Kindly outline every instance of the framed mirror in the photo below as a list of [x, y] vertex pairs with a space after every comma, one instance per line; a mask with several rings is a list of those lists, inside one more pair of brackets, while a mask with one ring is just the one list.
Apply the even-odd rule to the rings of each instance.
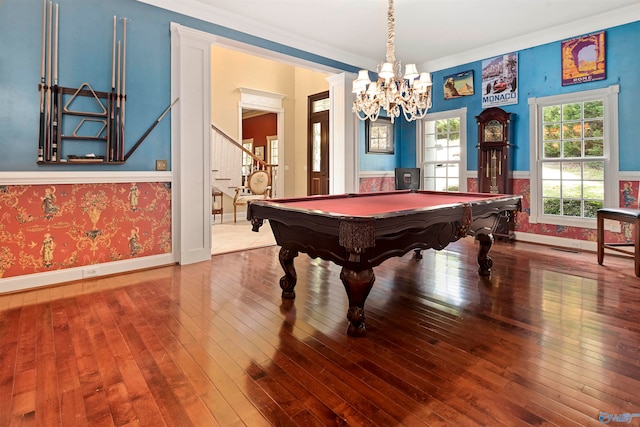
[[366, 153], [394, 154], [394, 126], [389, 118], [384, 118], [380, 117], [375, 121], [367, 120], [365, 129], [366, 149]]

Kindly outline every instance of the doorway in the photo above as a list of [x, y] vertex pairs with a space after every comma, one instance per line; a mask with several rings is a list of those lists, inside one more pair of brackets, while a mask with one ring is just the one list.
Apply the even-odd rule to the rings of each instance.
[[308, 195], [329, 195], [330, 179], [329, 148], [330, 144], [329, 131], [329, 112], [330, 104], [329, 91], [308, 96], [308, 131], [307, 142], [308, 164], [307, 169]]
[[[279, 194], [278, 183], [278, 135], [280, 131], [278, 128], [278, 113], [252, 108], [242, 108], [241, 113], [241, 138], [243, 142], [248, 139], [252, 141], [249, 151], [268, 164], [271, 175], [272, 198]], [[263, 168], [247, 154], [243, 152], [242, 184], [245, 185], [247, 176], [256, 168]]]
[[[211, 121], [216, 107], [227, 104], [220, 102], [212, 103], [213, 94], [211, 80], [212, 68], [231, 69], [225, 77], [225, 81], [239, 78], [237, 69], [218, 61], [212, 61], [212, 45], [238, 50], [241, 43], [244, 52], [258, 53], [284, 62], [310, 66], [308, 62], [262, 48], [245, 44], [171, 22], [171, 99], [180, 98], [180, 108], [171, 110], [172, 154], [172, 215], [172, 250], [176, 263], [187, 264], [208, 260], [211, 256], [211, 173], [210, 154]], [[328, 66], [312, 64], [320, 72], [339, 73], [326, 78], [329, 83], [331, 98], [331, 151], [334, 157], [331, 161], [331, 192], [336, 194], [356, 191], [358, 184], [357, 164], [358, 160], [357, 144], [359, 131], [352, 113], [345, 108], [353, 99], [349, 88], [352, 75]], [[288, 162], [283, 135], [279, 135], [279, 162], [286, 173]], [[283, 116], [279, 121], [279, 129], [283, 129], [284, 120]], [[243, 91], [242, 84], [235, 85]], [[278, 185], [283, 186], [283, 180]]]
[[[272, 179], [272, 196], [276, 196], [278, 189], [278, 152], [279, 118], [284, 112], [275, 112], [258, 108], [254, 106], [245, 107], [240, 105], [240, 137], [242, 141], [242, 146], [261, 160], [271, 165]], [[241, 206], [237, 215], [237, 221], [231, 220], [228, 213], [226, 220], [222, 218], [219, 222], [212, 221], [211, 234], [211, 254], [215, 255], [275, 245], [275, 240], [268, 226], [264, 227], [259, 233], [253, 232], [246, 220], [245, 210]], [[242, 168], [236, 172], [242, 179], [241, 184], [246, 185], [247, 177], [257, 168], [262, 168], [251, 156], [243, 152], [242, 159]], [[233, 212], [233, 197], [227, 197], [227, 212]]]

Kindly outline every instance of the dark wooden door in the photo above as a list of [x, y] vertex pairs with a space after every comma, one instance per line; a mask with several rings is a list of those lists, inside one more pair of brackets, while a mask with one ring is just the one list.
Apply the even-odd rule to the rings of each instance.
[[329, 91], [316, 94], [308, 97], [308, 174], [307, 178], [309, 195], [329, 195]]

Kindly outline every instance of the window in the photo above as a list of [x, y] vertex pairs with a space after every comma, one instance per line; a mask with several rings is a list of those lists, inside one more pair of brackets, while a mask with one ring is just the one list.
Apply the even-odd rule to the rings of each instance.
[[267, 141], [267, 145], [269, 152], [269, 163], [273, 165], [277, 165], [278, 163], [278, 148], [279, 150], [277, 135], [272, 135], [274, 136], [268, 136], [266, 137]]
[[279, 159], [279, 146], [277, 134], [272, 136], [267, 136], [267, 144], [269, 151], [269, 163], [273, 166], [271, 167], [272, 179], [272, 196], [277, 198], [277, 185], [279, 169], [278, 167]]
[[241, 142], [246, 151], [243, 150], [242, 157], [242, 175], [243, 177], [247, 176], [251, 173], [252, 169], [253, 159], [245, 152], [247, 151], [253, 153], [253, 138], [245, 139]]
[[418, 151], [424, 190], [451, 191], [466, 191], [466, 108], [461, 109], [438, 113], [428, 114], [419, 127], [421, 134], [418, 139], [420, 147]]
[[312, 103], [312, 111], [310, 112], [314, 113], [324, 111], [328, 111], [330, 108], [330, 103], [331, 99], [329, 98], [327, 93], [327, 97], [321, 99], [315, 100]]
[[617, 102], [619, 86], [612, 86], [607, 88], [550, 97], [530, 99], [531, 165], [531, 210], [530, 221], [560, 225], [595, 228], [596, 211], [605, 205], [617, 207], [617, 173], [618, 169], [617, 152]]

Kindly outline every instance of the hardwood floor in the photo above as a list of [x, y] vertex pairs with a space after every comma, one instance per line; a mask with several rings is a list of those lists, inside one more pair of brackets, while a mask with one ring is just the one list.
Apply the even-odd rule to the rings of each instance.
[[[0, 425], [84, 426], [222, 426], [303, 425], [457, 426], [600, 425], [616, 416], [640, 414], [640, 280], [633, 275], [633, 260], [606, 255], [604, 267], [597, 265], [595, 253], [575, 253], [520, 243], [496, 243], [491, 251], [495, 266], [490, 280], [476, 275], [476, 243], [469, 237], [440, 251], [424, 251], [424, 259], [393, 258], [374, 269], [377, 279], [366, 305], [368, 335], [365, 339], [346, 336], [346, 295], [339, 278], [340, 267], [302, 254], [295, 260], [298, 274], [297, 297], [293, 302], [281, 300], [278, 282], [282, 274], [276, 246], [214, 256], [210, 262], [162, 268], [0, 296]], [[632, 417], [631, 425], [640, 425], [640, 417]]]

